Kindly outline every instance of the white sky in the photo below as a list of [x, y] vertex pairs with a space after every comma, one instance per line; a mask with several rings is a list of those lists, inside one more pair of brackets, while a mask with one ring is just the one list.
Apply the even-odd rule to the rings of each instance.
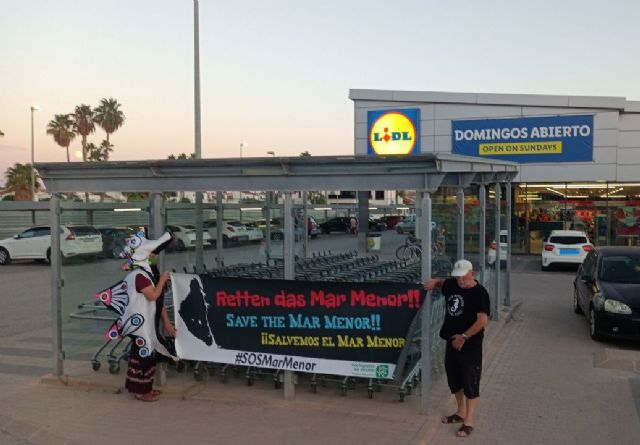
[[[640, 101], [640, 25], [640, 1], [546, 0], [533, 1], [461, 0], [340, 0], [200, 0], [200, 42], [202, 105], [202, 157], [239, 157], [240, 142], [247, 141], [243, 156], [266, 156], [271, 149], [281, 156], [296, 156], [307, 149], [312, 155], [347, 155], [353, 153], [353, 104], [348, 98], [349, 88], [366, 89], [619, 96]], [[127, 118], [125, 125], [110, 138], [115, 147], [112, 160], [165, 159], [170, 153], [194, 152], [193, 93], [193, 0], [21, 0], [0, 0], [0, 131], [0, 184], [7, 168], [17, 162], [30, 163], [30, 105], [42, 107], [35, 115], [35, 157], [37, 161], [65, 161], [65, 153], [44, 130], [54, 114], [70, 113], [79, 104], [97, 105], [104, 96], [118, 99]], [[98, 145], [105, 135], [98, 129], [89, 139]], [[71, 146], [72, 159], [81, 145], [78, 137]]]

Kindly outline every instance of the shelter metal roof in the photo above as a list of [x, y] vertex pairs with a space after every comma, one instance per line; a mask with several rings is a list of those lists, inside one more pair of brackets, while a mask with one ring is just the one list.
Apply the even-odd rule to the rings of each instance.
[[67, 192], [83, 192], [133, 191], [148, 192], [181, 191], [248, 190], [307, 191], [314, 190], [389, 190], [398, 189], [421, 190], [435, 190], [441, 186], [466, 186], [476, 183], [510, 182], [518, 173], [518, 163], [446, 154], [423, 154], [414, 156], [398, 157], [376, 157], [360, 156], [328, 157], [324, 156], [204, 159], [77, 163], [37, 163], [36, 168], [50, 193]]

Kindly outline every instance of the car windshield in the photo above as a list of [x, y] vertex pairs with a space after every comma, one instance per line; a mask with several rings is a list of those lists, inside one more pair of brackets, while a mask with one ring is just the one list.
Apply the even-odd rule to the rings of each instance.
[[602, 260], [600, 270], [600, 279], [603, 281], [640, 284], [640, 255], [627, 254], [623, 254], [619, 255], [602, 257]]
[[568, 245], [587, 244], [588, 242], [587, 237], [582, 236], [563, 235], [565, 236], [550, 236], [549, 243]]

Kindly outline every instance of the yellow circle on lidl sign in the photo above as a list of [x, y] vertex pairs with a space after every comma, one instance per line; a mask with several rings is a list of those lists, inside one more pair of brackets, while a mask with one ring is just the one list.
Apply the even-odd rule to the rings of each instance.
[[382, 115], [375, 121], [370, 130], [369, 139], [370, 144], [374, 152], [379, 155], [400, 155], [409, 154], [415, 146], [416, 142], [416, 128], [412, 121], [405, 115], [399, 112], [390, 112]]

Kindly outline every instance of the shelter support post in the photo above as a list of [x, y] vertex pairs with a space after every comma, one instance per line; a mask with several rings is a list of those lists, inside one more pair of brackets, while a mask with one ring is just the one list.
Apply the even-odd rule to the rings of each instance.
[[507, 182], [505, 185], [506, 203], [506, 207], [505, 211], [506, 219], [505, 223], [507, 230], [507, 251], [506, 266], [505, 289], [505, 295], [504, 306], [510, 306], [511, 302], [511, 257], [512, 247], [511, 243], [512, 237], [512, 226], [511, 222], [512, 206], [512, 192], [511, 183]]
[[62, 296], [61, 289], [63, 285], [61, 277], [60, 236], [60, 226], [61, 220], [60, 199], [57, 194], [52, 194], [50, 202], [50, 215], [51, 237], [50, 257], [51, 267], [51, 297], [52, 319], [52, 340], [53, 362], [53, 374], [58, 377], [63, 376], [63, 365], [64, 355], [62, 347], [62, 307], [61, 300]]
[[491, 313], [491, 319], [498, 322], [499, 316], [499, 306], [501, 287], [500, 279], [501, 273], [500, 237], [501, 225], [501, 211], [500, 207], [501, 199], [501, 188], [500, 183], [495, 183], [495, 231], [496, 249], [495, 272], [495, 282], [493, 303], [493, 307]]
[[[158, 193], [151, 193], [149, 196], [149, 214], [150, 218], [149, 225], [149, 239], [156, 239], [160, 237], [164, 231], [165, 225], [163, 204], [164, 200], [162, 194]], [[157, 368], [156, 379], [159, 386], [162, 386], [166, 384], [167, 376], [167, 366], [166, 362], [159, 362]], [[164, 252], [161, 252], [158, 259], [158, 267], [160, 271], [165, 271], [165, 257]]]
[[358, 219], [357, 249], [359, 254], [366, 254], [368, 249], [367, 242], [367, 234], [369, 230], [369, 225], [368, 221], [369, 217], [369, 191], [357, 191], [358, 213], [357, 219]]
[[457, 212], [456, 217], [457, 229], [456, 233], [457, 237], [457, 259], [462, 259], [464, 255], [464, 191], [463, 187], [458, 187], [456, 195], [456, 208]]
[[223, 225], [224, 221], [223, 216], [223, 212], [224, 212], [222, 200], [223, 196], [223, 191], [217, 189], [216, 194], [216, 265], [218, 269], [222, 269], [224, 267], [223, 248], [224, 239], [223, 238]]
[[[431, 406], [430, 400], [431, 394], [431, 350], [430, 337], [431, 327], [430, 323], [431, 301], [431, 293], [426, 295], [421, 311], [421, 367], [422, 371], [421, 386], [421, 399], [420, 404], [422, 413], [429, 413]], [[424, 192], [420, 204], [420, 209], [421, 218], [423, 222], [420, 226], [419, 238], [422, 239], [423, 251], [421, 258], [421, 271], [422, 281], [425, 282], [431, 278], [432, 262], [430, 244], [431, 246], [431, 234], [432, 206], [431, 197], [429, 192]]]
[[[284, 196], [284, 280], [295, 280], [295, 260], [294, 247], [295, 243], [294, 234], [294, 229], [293, 206], [291, 192], [287, 191]], [[289, 400], [295, 398], [295, 388], [293, 371], [284, 371], [284, 376], [283, 387], [285, 400]]]
[[480, 215], [479, 220], [479, 270], [480, 276], [479, 276], [481, 284], [485, 285], [486, 275], [486, 200], [486, 187], [484, 183], [480, 183], [479, 187]]
[[302, 194], [303, 197], [302, 221], [300, 221], [302, 232], [304, 235], [302, 239], [303, 241], [303, 258], [307, 258], [309, 255], [309, 244], [308, 221], [308, 192], [304, 190]]
[[265, 259], [268, 265], [271, 256], [271, 207], [273, 200], [273, 191], [268, 191], [266, 195], [266, 203], [264, 212], [265, 224]]
[[[159, 193], [151, 193], [149, 197], [150, 213], [149, 211], [150, 217], [149, 225], [150, 231], [149, 235], [150, 239], [155, 239], [161, 236], [166, 225], [165, 217], [164, 202], [163, 196]], [[160, 271], [165, 271], [165, 256], [163, 251], [159, 256], [158, 266]]]
[[195, 196], [195, 216], [196, 238], [195, 255], [196, 269], [198, 273], [204, 273], [204, 261], [203, 238], [203, 222], [202, 215], [203, 195], [201, 191], [196, 191]]

